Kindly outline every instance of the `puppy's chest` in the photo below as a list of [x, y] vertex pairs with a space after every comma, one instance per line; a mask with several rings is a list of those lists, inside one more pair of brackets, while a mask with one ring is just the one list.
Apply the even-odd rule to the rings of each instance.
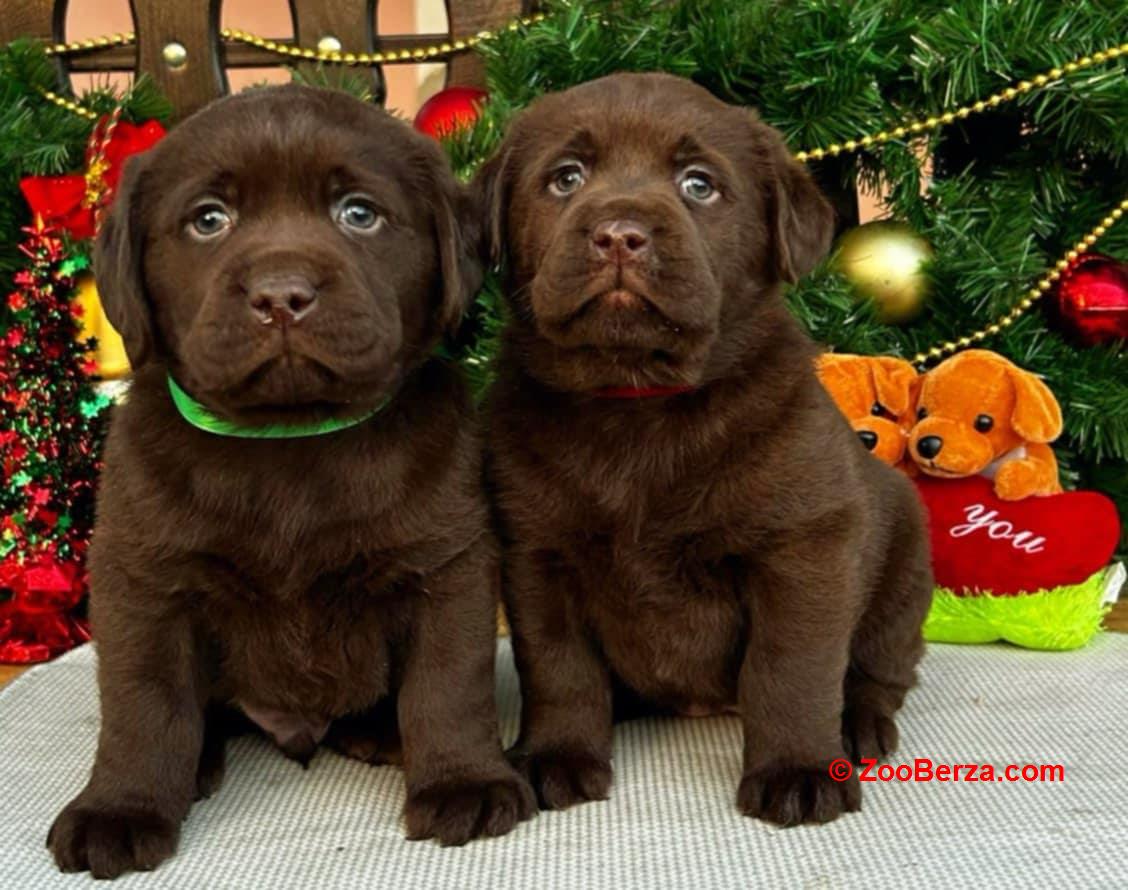
[[237, 702], [258, 723], [262, 714], [298, 716], [316, 722], [369, 707], [389, 692], [394, 682], [399, 644], [406, 638], [417, 587], [413, 581], [379, 558], [358, 558], [345, 569], [321, 573], [310, 579], [279, 579], [276, 589], [263, 581], [251, 583], [245, 575], [215, 559], [210, 568], [219, 585], [213, 589], [205, 608], [205, 633], [213, 650], [217, 697]]
[[742, 592], [746, 578], [745, 562], [726, 550], [723, 533], [689, 533], [647, 539], [644, 524], [640, 540], [620, 534], [577, 535], [569, 561], [580, 577], [575, 589], [576, 603], [586, 625], [594, 632], [613, 669], [630, 686], [649, 697], [685, 711], [711, 711], [732, 701], [746, 621]]

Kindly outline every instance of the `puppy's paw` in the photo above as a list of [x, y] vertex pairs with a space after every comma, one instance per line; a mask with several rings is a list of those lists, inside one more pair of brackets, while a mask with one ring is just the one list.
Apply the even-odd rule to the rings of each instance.
[[52, 851], [59, 869], [65, 872], [89, 871], [95, 879], [115, 878], [128, 871], [150, 871], [176, 851], [180, 825], [149, 810], [91, 806], [74, 801], [58, 816], [48, 833], [47, 846]]
[[535, 790], [541, 808], [556, 810], [584, 802], [607, 799], [612, 782], [612, 770], [610, 762], [582, 752], [550, 751], [535, 753], [512, 751], [510, 757], [513, 763], [528, 779]]
[[737, 795], [738, 806], [745, 815], [757, 817], [786, 827], [807, 823], [827, 823], [843, 813], [857, 811], [860, 807], [861, 791], [857, 776], [853, 774], [840, 783], [829, 776], [827, 768], [777, 767], [748, 773], [742, 778]]
[[408, 838], [414, 840], [433, 838], [445, 846], [460, 846], [479, 836], [500, 836], [512, 830], [519, 822], [532, 817], [536, 812], [536, 803], [531, 789], [525, 781], [515, 776], [489, 780], [454, 780], [438, 782], [409, 793], [405, 807], [405, 816]]
[[881, 710], [868, 705], [848, 705], [844, 712], [842, 725], [843, 745], [851, 761], [856, 764], [861, 764], [864, 759], [882, 760], [896, 749], [899, 741], [899, 733], [893, 717]]

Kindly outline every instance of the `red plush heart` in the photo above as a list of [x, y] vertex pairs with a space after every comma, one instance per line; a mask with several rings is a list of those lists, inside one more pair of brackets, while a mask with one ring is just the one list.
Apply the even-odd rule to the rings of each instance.
[[1094, 491], [1079, 491], [1013, 501], [1000, 500], [994, 493], [991, 481], [980, 476], [945, 481], [924, 476], [914, 480], [928, 511], [934, 570], [937, 584], [958, 591], [991, 591], [997, 594], [1011, 594], [1080, 583], [1108, 564], [1119, 539], [1119, 517], [1113, 501]]

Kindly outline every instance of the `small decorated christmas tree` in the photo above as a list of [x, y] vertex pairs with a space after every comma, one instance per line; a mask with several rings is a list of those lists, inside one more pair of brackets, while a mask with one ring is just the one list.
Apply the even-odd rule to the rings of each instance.
[[85, 259], [69, 255], [64, 241], [55, 231], [39, 226], [28, 228], [21, 246], [27, 265], [13, 276], [14, 286], [0, 309], [0, 465], [4, 469], [0, 498], [0, 662], [31, 662], [45, 660], [89, 637], [80, 606], [85, 592], [83, 559], [93, 519], [94, 490], [100, 465], [99, 448], [109, 399], [95, 392], [87, 368], [89, 343], [79, 342], [75, 302], [75, 275], [86, 267]]
[[93, 520], [94, 497], [109, 400], [95, 391], [89, 339], [82, 338], [78, 284], [88, 268], [87, 251], [98, 208], [109, 200], [110, 175], [118, 173], [125, 155], [141, 149], [164, 132], [150, 121], [168, 115], [169, 106], [146, 78], [140, 78], [124, 96], [105, 86], [84, 94], [78, 104], [47, 100], [57, 85], [57, 69], [36, 41], [19, 41], [0, 49], [0, 279], [0, 469], [0, 664], [43, 661], [88, 638], [84, 614], [86, 588], [85, 555]]

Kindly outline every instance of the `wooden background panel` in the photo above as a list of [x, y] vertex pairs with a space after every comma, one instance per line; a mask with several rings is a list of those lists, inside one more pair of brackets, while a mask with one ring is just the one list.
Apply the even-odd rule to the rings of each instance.
[[[516, 17], [528, 13], [536, 4], [528, 0], [446, 0], [451, 34], [458, 38], [476, 34], [481, 31], [502, 25]], [[464, 53], [453, 57], [450, 61], [448, 73], [448, 84], [484, 86], [484, 67], [480, 58], [474, 53]]]
[[53, 40], [57, 39], [62, 33], [61, 19], [65, 11], [65, 4], [56, 0], [5, 0], [0, 6], [0, 42], [7, 43], [20, 37], [35, 36]]
[[[183, 118], [228, 91], [220, 56], [219, 25], [220, 0], [177, 0], [173, 3], [156, 0], [132, 0], [138, 43], [138, 72], [149, 74], [174, 107], [176, 118]], [[187, 51], [187, 61], [179, 67], [170, 66], [163, 56], [166, 46], [179, 42]]]
[[[288, 60], [236, 42], [225, 43], [219, 35], [222, 0], [129, 0], [133, 21], [125, 28], [107, 11], [107, 30], [134, 30], [138, 40], [137, 46], [94, 48], [59, 60], [60, 88], [66, 90], [66, 72], [147, 72], [173, 104], [175, 118], [181, 118], [228, 91], [227, 68], [282, 68]], [[362, 52], [411, 48], [448, 39], [473, 36], [483, 30], [498, 28], [536, 7], [534, 0], [445, 0], [449, 25], [448, 34], [412, 34], [404, 32], [382, 36], [374, 32], [375, 11], [380, 0], [288, 0], [289, 11], [296, 22], [296, 40], [302, 46], [315, 47], [321, 38], [330, 35], [340, 40], [343, 52]], [[74, 36], [65, 34], [68, 0], [0, 0], [0, 42], [27, 36], [53, 42]], [[448, 60], [447, 84], [482, 86], [485, 77], [480, 59], [470, 51]], [[385, 81], [381, 68], [339, 68], [344, 73], [371, 77], [374, 94], [383, 100]], [[171, 64], [164, 50], [173, 42], [185, 48], [184, 64]], [[87, 20], [97, 10], [84, 7]], [[276, 33], [260, 36], [288, 38]], [[81, 88], [90, 78], [82, 74]]]
[[[374, 27], [376, 0], [289, 0], [294, 19], [296, 44], [316, 48], [322, 38], [333, 37], [339, 41], [342, 52], [367, 53], [376, 51]], [[352, 68], [336, 65], [336, 70], [332, 72], [330, 83], [338, 84], [332, 77], [345, 78], [368, 77], [376, 101], [383, 103], [385, 99], [385, 84], [380, 68]], [[317, 65], [306, 64], [307, 69]]]

